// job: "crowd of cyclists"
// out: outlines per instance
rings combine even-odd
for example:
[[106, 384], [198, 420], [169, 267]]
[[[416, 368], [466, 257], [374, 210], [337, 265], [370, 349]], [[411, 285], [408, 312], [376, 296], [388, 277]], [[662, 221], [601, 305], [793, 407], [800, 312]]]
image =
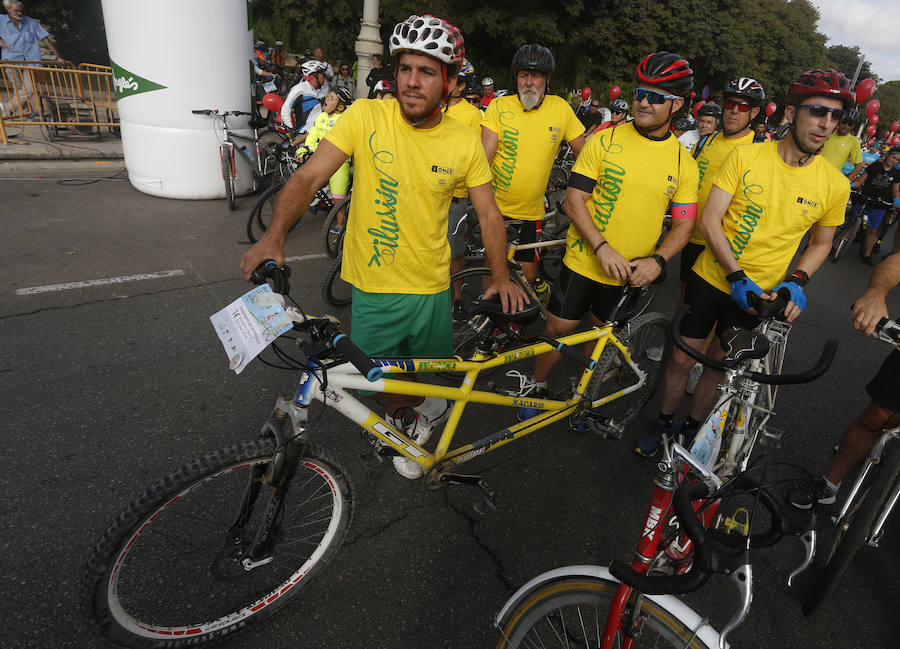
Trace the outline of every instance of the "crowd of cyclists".
[[[900, 147], [893, 147], [866, 167], [855, 131], [860, 119], [851, 80], [835, 70], [807, 70], [791, 84], [784, 102], [784, 124], [773, 134], [761, 115], [768, 95], [751, 70], [739, 71], [721, 90], [721, 104], [706, 102], [693, 118], [688, 107], [695, 76], [689, 61], [674, 52], [656, 51], [635, 62], [636, 86], [631, 97], [615, 97], [607, 106], [587, 89], [570, 102], [550, 91], [556, 63], [550, 49], [526, 43], [511, 55], [511, 92], [496, 91], [493, 78], [477, 78], [459, 29], [438, 17], [414, 15], [395, 26], [389, 39], [390, 63], [374, 61], [368, 98], [358, 100], [340, 78], [352, 77], [352, 66], [341, 64], [336, 76], [319, 51], [300, 63], [301, 78], [288, 89], [279, 118], [299, 131], [296, 143], [312, 154], [283, 187], [266, 235], [245, 253], [240, 265], [246, 279], [267, 258], [283, 264], [285, 236], [320, 187], [330, 182], [335, 197], [347, 194], [346, 167], [353, 158], [353, 195], [344, 238], [342, 277], [352, 285], [352, 338], [368, 356], [452, 356], [453, 295], [449, 275], [463, 266], [464, 233], [454, 227], [471, 207], [477, 215], [492, 277], [482, 299], [499, 299], [505, 311], [520, 311], [528, 297], [507, 275], [507, 221], [515, 222], [520, 245], [540, 241], [545, 188], [561, 146], [567, 145], [575, 157], [563, 204], [570, 221], [561, 276], [552, 286], [544, 335], [559, 338], [583, 324], [607, 322], [624, 286], [653, 283], [678, 256], [682, 303], [691, 307], [679, 330], [686, 342], [717, 361], [725, 355], [719, 337], [731, 325], [753, 329], [759, 322], [753, 299], [789, 298], [783, 317], [790, 323], [806, 309], [805, 289], [830, 252], [836, 227], [844, 223], [853, 184], [859, 188], [869, 227], [860, 249], [863, 261], [877, 267], [865, 296], [854, 305], [853, 325], [868, 336], [879, 318], [888, 316], [884, 297], [900, 280], [900, 234], [880, 265], [872, 256], [877, 234], [900, 210]], [[636, 436], [635, 451], [644, 458], [657, 456], [664, 436], [689, 443], [712, 405], [722, 373], [697, 367], [691, 357], [676, 348], [665, 369], [659, 413], [648, 430]], [[900, 420], [900, 349], [893, 351], [866, 389], [873, 401], [848, 430], [834, 469], [817, 480], [815, 493], [791, 494], [795, 506], [832, 502], [840, 480], [884, 428]], [[383, 394], [388, 420], [423, 445], [450, 414], [450, 403], [442, 399]], [[542, 355], [521, 382], [521, 395], [545, 395], [559, 353]], [[515, 254], [529, 280], [536, 280], [538, 249]], [[254, 62], [261, 77], [283, 74], [272, 55]], [[422, 475], [417, 464], [396, 457], [396, 470], [410, 479]], [[679, 420], [675, 413], [687, 390], [692, 394], [688, 413]], [[534, 417], [535, 410], [519, 408], [519, 419]], [[661, 238], [667, 215], [672, 225]]]

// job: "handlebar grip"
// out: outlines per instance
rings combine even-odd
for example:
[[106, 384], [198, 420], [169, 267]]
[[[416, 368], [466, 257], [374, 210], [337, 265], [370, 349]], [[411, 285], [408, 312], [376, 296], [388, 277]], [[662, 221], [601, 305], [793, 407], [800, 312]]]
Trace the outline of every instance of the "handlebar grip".
[[279, 267], [275, 261], [270, 259], [263, 262], [251, 273], [250, 281], [257, 285], [262, 284], [271, 279], [273, 283], [273, 291], [284, 295], [290, 292], [290, 288], [288, 280], [291, 275], [291, 268], [285, 265]]
[[767, 318], [776, 317], [782, 315], [785, 308], [790, 300], [790, 295], [788, 291], [783, 288], [779, 290], [777, 299], [771, 301], [762, 299], [760, 296], [752, 292], [748, 292], [747, 296], [749, 305], [756, 310], [761, 318]]
[[589, 357], [573, 347], [564, 344], [554, 340], [550, 339], [556, 346], [556, 350], [563, 355], [576, 362], [588, 369], [593, 370], [597, 363]]
[[383, 369], [375, 364], [370, 357], [363, 353], [350, 338], [347, 334], [340, 333], [333, 339], [332, 344], [338, 351], [342, 353], [353, 366], [371, 382], [376, 381], [382, 377], [384, 372]]

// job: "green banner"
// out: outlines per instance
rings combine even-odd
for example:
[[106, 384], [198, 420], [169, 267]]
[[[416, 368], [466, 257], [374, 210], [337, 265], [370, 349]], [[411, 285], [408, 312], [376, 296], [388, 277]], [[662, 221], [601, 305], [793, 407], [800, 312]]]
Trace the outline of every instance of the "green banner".
[[164, 89], [167, 87], [148, 80], [132, 73], [119, 66], [114, 62], [110, 61], [113, 72], [113, 82], [117, 101], [132, 95], [155, 90]]
[[253, 21], [253, 8], [251, 2], [248, 0], [247, 3], [247, 6], [248, 28], [247, 26], [248, 31], [252, 31], [254, 22]]

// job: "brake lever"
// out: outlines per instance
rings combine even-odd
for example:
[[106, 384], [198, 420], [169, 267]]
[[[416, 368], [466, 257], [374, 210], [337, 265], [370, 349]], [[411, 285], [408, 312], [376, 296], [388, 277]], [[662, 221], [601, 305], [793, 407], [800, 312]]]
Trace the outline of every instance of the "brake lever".
[[815, 556], [816, 544], [817, 537], [815, 529], [811, 529], [798, 536], [799, 539], [804, 546], [805, 556], [801, 564], [793, 571], [788, 575], [787, 584], [789, 587], [793, 586], [793, 579], [808, 569], [812, 563]]
[[729, 576], [739, 592], [741, 603], [740, 608], [724, 627], [719, 636], [719, 649], [724, 649], [727, 645], [727, 636], [739, 626], [744, 620], [749, 612], [752, 600], [752, 567], [748, 562], [732, 572]]

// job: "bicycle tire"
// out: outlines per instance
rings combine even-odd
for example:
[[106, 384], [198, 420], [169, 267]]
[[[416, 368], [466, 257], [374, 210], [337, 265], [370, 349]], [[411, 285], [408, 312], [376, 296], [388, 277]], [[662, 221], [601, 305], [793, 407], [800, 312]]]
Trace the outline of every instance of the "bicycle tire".
[[[598, 422], [594, 417], [584, 418], [590, 430], [604, 437], [619, 438], [625, 428], [649, 401], [662, 378], [672, 347], [671, 321], [664, 315], [657, 312], [650, 312], [633, 319], [619, 330], [616, 335], [628, 346], [632, 359], [647, 375], [646, 381], [641, 388], [588, 411], [603, 420]], [[634, 384], [635, 378], [634, 372], [625, 364], [618, 349], [608, 344], [602, 353], [586, 390], [586, 401], [609, 395]]]
[[[608, 610], [619, 586], [615, 581], [589, 575], [575, 575], [548, 581], [533, 591], [505, 616], [499, 625], [502, 635], [496, 649], [513, 649], [539, 647], [549, 649], [556, 647], [596, 647], [603, 632]], [[634, 647], [673, 647], [697, 649], [711, 649], [712, 645], [705, 643], [671, 611], [653, 599], [645, 598], [641, 602], [640, 616], [642, 620], [639, 637], [635, 639]], [[613, 646], [620, 647], [623, 637], [617, 636]]]
[[234, 184], [234, 177], [232, 173], [232, 162], [231, 157], [233, 154], [224, 146], [220, 148], [220, 156], [223, 180], [225, 191], [225, 197], [231, 211], [236, 211], [236, 204]]
[[326, 273], [323, 283], [322, 292], [322, 296], [324, 300], [333, 306], [338, 307], [344, 307], [350, 304], [352, 300], [352, 285], [341, 278], [342, 253], [337, 255]]
[[[479, 299], [490, 282], [492, 276], [490, 268], [484, 267], [473, 267], [464, 269], [450, 276], [451, 294], [455, 303], [453, 319], [453, 355], [465, 359], [470, 358], [475, 350], [475, 344], [479, 337], [476, 327], [484, 323], [480, 316], [477, 320], [467, 317], [470, 307], [475, 300]], [[440, 376], [453, 380], [460, 378], [461, 374], [454, 372], [436, 372]], [[496, 371], [498, 367], [481, 371], [480, 376], [486, 376]], [[510, 281], [517, 281], [510, 273]]]
[[[856, 233], [858, 225], [858, 219], [854, 219], [851, 223], [845, 224], [840, 230], [834, 240], [835, 241], [834, 248], [831, 254], [832, 263], [836, 263], [849, 246]], [[848, 232], [850, 234], [845, 236]]]
[[868, 488], [862, 494], [854, 511], [850, 512], [845, 528], [838, 529], [826, 563], [816, 577], [802, 608], [805, 615], [812, 615], [827, 596], [831, 593], [850, 564], [855, 554], [867, 541], [873, 524], [884, 506], [900, 475], [900, 450], [895, 442], [893, 448], [883, 454], [880, 463], [875, 468], [876, 474], [870, 479]]
[[[353, 493], [342, 467], [317, 452], [303, 455], [290, 485], [286, 505], [280, 516], [280, 538], [271, 551], [271, 560], [248, 570], [240, 562], [240, 545], [252, 538], [265, 511], [265, 485], [244, 532], [231, 529], [254, 467], [271, 463], [274, 451], [272, 440], [260, 439], [205, 454], [149, 485], [109, 526], [87, 560], [82, 580], [84, 605], [101, 632], [119, 643], [142, 648], [195, 646], [230, 635], [272, 614], [298, 595], [303, 586], [324, 569], [341, 544], [352, 519]], [[231, 499], [222, 496], [230, 488]]]
[[262, 236], [271, 220], [272, 213], [274, 209], [282, 184], [275, 184], [267, 189], [262, 193], [252, 209], [249, 215], [246, 225], [246, 232], [248, 239], [251, 243], [256, 243]]
[[[322, 240], [326, 253], [332, 258], [336, 257], [340, 240], [343, 234], [343, 229], [336, 233], [331, 232], [331, 228], [337, 223], [337, 217], [340, 210], [349, 204], [351, 196], [349, 195], [337, 201], [329, 212], [323, 224], [322, 233]], [[345, 225], [348, 213], [349, 212], [345, 212]]]

